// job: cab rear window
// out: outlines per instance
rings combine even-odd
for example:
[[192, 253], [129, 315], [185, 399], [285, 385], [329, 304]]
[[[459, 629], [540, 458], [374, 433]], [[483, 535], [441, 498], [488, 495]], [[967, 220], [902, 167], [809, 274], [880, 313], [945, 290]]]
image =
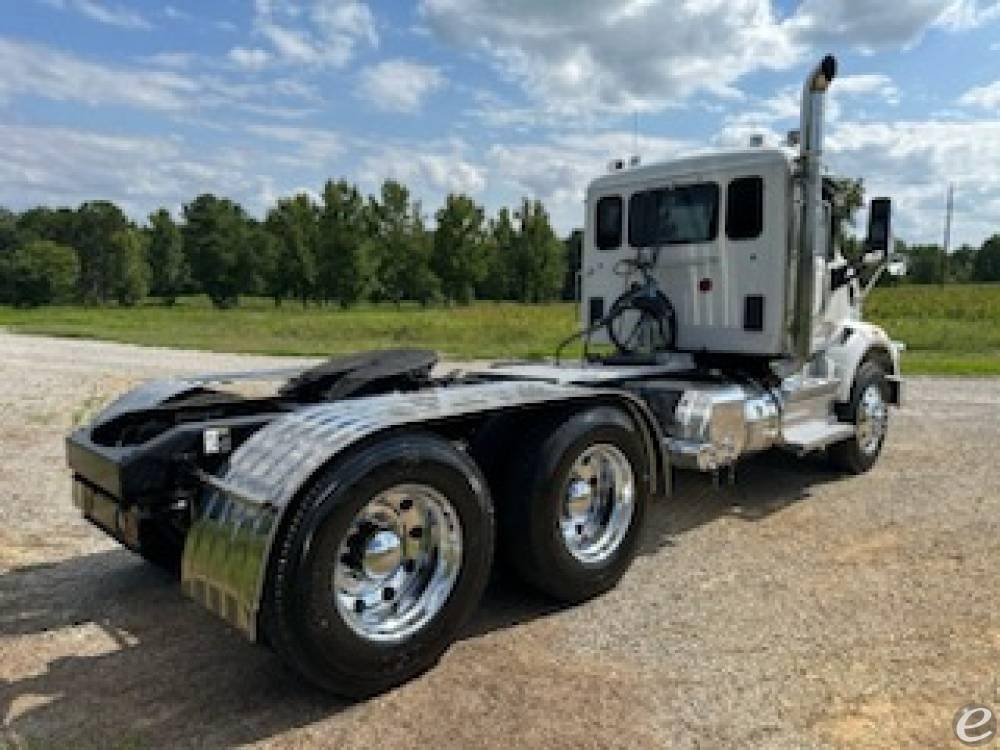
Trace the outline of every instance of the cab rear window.
[[717, 234], [719, 209], [719, 186], [712, 182], [700, 183], [660, 188], [634, 193], [629, 201], [629, 243], [635, 247], [645, 247], [675, 244], [687, 244], [713, 241]]
[[596, 207], [596, 246], [603, 251], [617, 248], [621, 245], [622, 235], [622, 212], [623, 204], [621, 196], [605, 196], [598, 200]]
[[731, 180], [727, 189], [726, 214], [726, 235], [729, 240], [747, 240], [759, 237], [763, 229], [763, 202], [764, 186], [762, 177], [745, 177]]

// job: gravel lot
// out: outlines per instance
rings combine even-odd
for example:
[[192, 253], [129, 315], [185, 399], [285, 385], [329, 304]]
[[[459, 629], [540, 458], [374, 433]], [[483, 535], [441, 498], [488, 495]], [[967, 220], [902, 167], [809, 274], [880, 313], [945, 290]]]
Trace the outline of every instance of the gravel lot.
[[703, 477], [684, 477], [675, 496], [654, 506], [641, 555], [616, 591], [584, 606], [559, 611], [508, 580], [496, 580], [468, 632], [430, 673], [382, 697], [351, 706], [304, 688], [268, 651], [251, 645], [181, 595], [178, 586], [80, 520], [70, 504], [61, 440], [74, 421], [137, 380], [162, 374], [281, 364], [284, 360], [174, 351], [0, 334], [0, 747], [214, 747], [236, 745], [357, 748], [664, 747], [955, 747], [950, 720], [958, 707], [975, 699], [1000, 707], [1000, 624], [994, 604], [1000, 556], [1000, 381], [911, 380], [881, 463], [865, 478], [844, 478], [828, 472], [822, 463], [769, 454], [742, 465], [736, 486], [717, 490]]

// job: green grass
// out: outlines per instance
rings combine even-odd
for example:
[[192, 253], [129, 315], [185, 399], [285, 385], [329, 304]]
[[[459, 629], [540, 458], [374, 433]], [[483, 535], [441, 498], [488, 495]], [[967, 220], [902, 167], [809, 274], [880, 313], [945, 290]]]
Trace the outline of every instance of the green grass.
[[59, 336], [94, 338], [140, 344], [219, 351], [297, 355], [323, 355], [389, 347], [425, 347], [438, 350], [450, 359], [526, 357], [535, 358], [551, 355], [557, 343], [575, 329], [575, 306], [567, 304], [524, 305], [501, 303], [481, 303], [463, 307], [363, 306], [346, 311], [333, 307], [303, 307], [287, 303], [277, 310], [268, 300], [249, 299], [233, 310], [215, 310], [200, 298], [187, 298], [170, 309], [152, 303], [133, 309], [118, 308], [48, 307], [22, 311], [0, 306], [0, 325], [18, 331]]
[[[433, 348], [450, 358], [537, 358], [551, 355], [557, 343], [575, 328], [577, 315], [574, 305], [562, 303], [527, 305], [503, 303], [478, 303], [467, 307], [363, 306], [348, 311], [288, 304], [277, 310], [268, 300], [248, 299], [236, 310], [217, 311], [202, 298], [185, 298], [171, 309], [152, 303], [133, 309], [116, 308], [50, 307], [24, 311], [0, 307], [0, 325], [18, 331], [60, 336], [94, 338], [139, 344], [234, 352], [321, 356], [367, 349], [412, 346]], [[892, 337], [906, 342], [905, 373], [1000, 376], [1000, 284], [996, 285], [951, 285], [944, 288], [911, 286], [878, 289], [867, 302], [866, 317], [885, 326]]]
[[883, 325], [891, 336], [908, 344], [903, 361], [904, 373], [989, 376], [1000, 376], [1000, 284], [983, 285], [905, 286], [877, 289], [866, 302], [866, 318]]

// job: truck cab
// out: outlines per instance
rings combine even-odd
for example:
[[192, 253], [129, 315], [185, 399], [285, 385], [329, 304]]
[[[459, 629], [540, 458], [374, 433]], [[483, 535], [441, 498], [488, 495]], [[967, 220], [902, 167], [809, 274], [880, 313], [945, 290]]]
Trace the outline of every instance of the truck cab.
[[634, 278], [615, 274], [617, 262], [634, 256], [642, 247], [659, 246], [660, 252], [654, 276], [676, 311], [677, 351], [708, 352], [780, 357], [787, 349], [788, 317], [790, 312], [785, 302], [793, 283], [789, 245], [794, 214], [792, 200], [794, 188], [790, 161], [782, 151], [758, 149], [733, 153], [703, 155], [660, 164], [616, 171], [592, 181], [587, 192], [581, 279], [583, 324], [588, 326], [599, 320]]

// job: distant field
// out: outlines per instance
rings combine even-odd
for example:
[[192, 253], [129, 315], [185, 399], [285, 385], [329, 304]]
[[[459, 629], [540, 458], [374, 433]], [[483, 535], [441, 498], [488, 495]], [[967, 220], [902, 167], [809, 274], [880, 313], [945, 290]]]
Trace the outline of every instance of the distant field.
[[884, 326], [893, 338], [904, 341], [908, 348], [904, 356], [904, 371], [912, 373], [995, 376], [1000, 375], [1000, 284], [985, 285], [946, 285], [943, 289], [936, 286], [905, 286], [878, 289], [866, 303], [866, 317]]
[[[170, 309], [151, 302], [135, 309], [56, 307], [22, 310], [0, 307], [0, 324], [13, 330], [50, 335], [104, 339], [140, 344], [234, 352], [321, 355], [375, 348], [415, 346], [437, 349], [450, 358], [538, 358], [551, 355], [557, 343], [576, 326], [575, 306], [567, 303], [524, 305], [508, 303], [479, 303], [466, 307], [424, 309], [417, 306], [364, 306], [344, 312], [337, 308], [302, 307], [293, 303], [277, 309], [267, 300], [249, 299], [236, 310], [216, 311], [203, 298], [186, 298]], [[903, 366], [908, 373], [1000, 376], [1000, 285], [952, 285], [944, 288], [909, 286], [877, 290], [867, 304], [866, 317], [885, 326], [892, 336], [908, 344]]]
[[306, 307], [290, 302], [277, 309], [268, 299], [244, 299], [238, 309], [219, 311], [202, 298], [185, 298], [169, 309], [152, 302], [137, 308], [49, 307], [23, 311], [0, 306], [0, 325], [19, 331], [60, 336], [94, 338], [140, 344], [218, 351], [291, 355], [321, 355], [391, 347], [423, 347], [436, 349], [452, 359], [467, 358], [545, 357], [552, 354], [557, 343], [575, 329], [575, 307], [563, 303], [532, 305], [500, 303], [479, 303], [464, 307], [424, 309], [417, 305], [360, 306], [345, 312], [337, 307]]

